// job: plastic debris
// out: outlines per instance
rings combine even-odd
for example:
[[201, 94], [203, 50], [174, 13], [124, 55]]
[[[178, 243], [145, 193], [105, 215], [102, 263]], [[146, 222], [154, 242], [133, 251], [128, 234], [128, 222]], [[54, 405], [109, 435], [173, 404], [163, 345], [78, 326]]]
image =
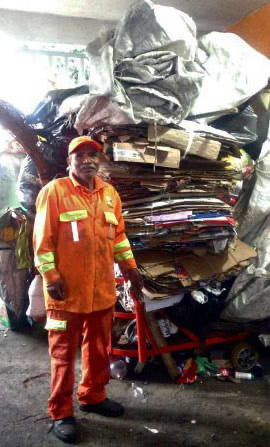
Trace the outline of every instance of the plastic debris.
[[156, 429], [151, 428], [146, 426], [143, 427], [145, 428], [152, 433], [156, 434], [160, 432]]
[[183, 369], [180, 377], [178, 378], [177, 383], [183, 384], [184, 383], [194, 383], [197, 379], [197, 371], [198, 367], [196, 362], [193, 358], [189, 358], [186, 362]]
[[131, 388], [133, 392], [134, 397], [139, 400], [143, 403], [147, 403], [148, 398], [147, 397], [147, 393], [144, 392], [143, 388], [138, 386], [134, 383], [132, 383], [131, 386]]
[[201, 304], [204, 304], [208, 302], [208, 298], [202, 291], [194, 290], [192, 292], [191, 290], [191, 295], [194, 300]]
[[205, 376], [209, 376], [213, 375], [214, 376], [221, 375], [220, 369], [219, 365], [214, 364], [216, 363], [211, 362], [205, 357], [198, 357], [200, 356], [196, 357], [197, 371], [198, 374], [202, 376], [207, 375]]

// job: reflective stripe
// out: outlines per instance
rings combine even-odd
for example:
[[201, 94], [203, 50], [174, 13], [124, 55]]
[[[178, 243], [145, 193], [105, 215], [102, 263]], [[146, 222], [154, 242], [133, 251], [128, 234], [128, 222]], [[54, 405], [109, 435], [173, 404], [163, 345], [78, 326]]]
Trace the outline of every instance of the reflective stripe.
[[112, 223], [110, 224], [118, 225], [118, 220], [117, 220], [115, 215], [114, 214], [114, 213], [107, 211], [104, 212], [105, 216], [105, 219], [107, 223]]
[[62, 222], [69, 222], [84, 219], [86, 219], [88, 216], [87, 210], [77, 210], [75, 211], [71, 211], [63, 213], [60, 214], [59, 220]]
[[65, 320], [57, 320], [49, 318], [47, 318], [45, 329], [48, 330], [65, 331], [67, 330], [67, 321]]
[[53, 252], [48, 252], [40, 255], [36, 255], [35, 258], [35, 265], [38, 266], [43, 263], [47, 263], [54, 262], [55, 258], [55, 253]]
[[121, 249], [126, 248], [130, 248], [130, 244], [128, 240], [129, 239], [125, 239], [125, 240], [121, 242], [114, 245], [114, 252], [119, 251]]
[[117, 262], [130, 259], [133, 258], [133, 254], [131, 250], [129, 250], [125, 252], [120, 254], [116, 254], [114, 257]]
[[45, 264], [38, 267], [39, 272], [42, 274], [43, 274], [52, 269], [55, 269], [56, 268], [55, 263], [48, 263], [50, 264]]

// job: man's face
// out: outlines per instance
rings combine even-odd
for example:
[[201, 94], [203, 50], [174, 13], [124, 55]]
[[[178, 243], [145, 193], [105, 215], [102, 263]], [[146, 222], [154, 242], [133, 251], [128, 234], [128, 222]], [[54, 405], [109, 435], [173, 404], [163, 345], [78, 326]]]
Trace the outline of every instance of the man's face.
[[96, 175], [99, 168], [100, 160], [100, 153], [94, 149], [93, 149], [87, 145], [82, 145], [75, 151], [70, 155], [68, 159], [71, 173], [75, 175], [80, 182], [80, 180], [84, 183], [89, 183]]

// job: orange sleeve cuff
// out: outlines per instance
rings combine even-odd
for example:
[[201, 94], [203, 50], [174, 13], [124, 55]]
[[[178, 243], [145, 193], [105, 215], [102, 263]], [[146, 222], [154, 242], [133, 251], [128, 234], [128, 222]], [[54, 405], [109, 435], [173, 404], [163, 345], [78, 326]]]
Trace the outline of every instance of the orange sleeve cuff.
[[51, 284], [60, 279], [60, 275], [57, 269], [54, 268], [42, 274], [43, 279], [46, 286]]
[[132, 258], [131, 258], [127, 260], [120, 261], [118, 262], [120, 269], [121, 270], [125, 271], [135, 269], [133, 268], [137, 268], [137, 265], [135, 260], [133, 256]]

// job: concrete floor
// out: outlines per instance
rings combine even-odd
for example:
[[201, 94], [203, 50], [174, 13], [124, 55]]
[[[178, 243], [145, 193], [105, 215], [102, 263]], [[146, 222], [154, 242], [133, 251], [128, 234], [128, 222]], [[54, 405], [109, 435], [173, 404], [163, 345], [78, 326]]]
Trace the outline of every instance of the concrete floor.
[[[75, 412], [80, 430], [80, 437], [76, 445], [83, 447], [155, 446], [208, 447], [270, 447], [270, 385], [264, 380], [236, 384], [219, 382], [212, 378], [208, 378], [191, 385], [182, 386], [164, 382], [153, 382], [136, 380], [136, 384], [142, 387], [147, 395], [147, 402], [143, 402], [135, 398], [131, 388], [131, 380], [118, 381], [113, 379], [108, 388], [109, 396], [125, 404], [126, 410], [124, 417], [112, 420], [95, 415], [87, 415], [80, 413], [75, 403]], [[1, 354], [0, 373], [1, 382], [0, 391], [0, 431], [1, 447], [60, 447], [65, 445], [48, 432], [50, 421], [47, 415], [47, 401], [49, 390], [49, 362], [47, 354], [46, 332], [35, 329], [21, 333], [0, 331], [0, 350]], [[75, 368], [79, 379], [79, 361]], [[151, 429], [159, 431], [152, 433]]]

